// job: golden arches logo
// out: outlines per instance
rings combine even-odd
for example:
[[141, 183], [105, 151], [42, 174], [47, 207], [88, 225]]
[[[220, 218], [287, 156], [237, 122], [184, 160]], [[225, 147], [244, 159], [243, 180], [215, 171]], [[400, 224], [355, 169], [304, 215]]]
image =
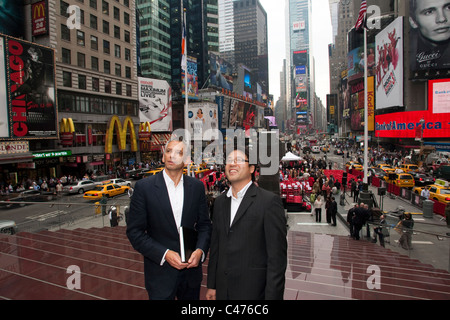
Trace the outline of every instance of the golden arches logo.
[[118, 116], [113, 116], [110, 120], [106, 135], [105, 152], [107, 154], [112, 154], [112, 144], [114, 131], [116, 131], [118, 146], [119, 150], [121, 151], [125, 150], [126, 146], [126, 139], [127, 131], [130, 130], [131, 140], [131, 151], [134, 152], [138, 151], [136, 136], [135, 130], [134, 128], [134, 124], [131, 118], [127, 117], [124, 119], [123, 126]]
[[60, 123], [60, 133], [73, 133], [75, 132], [74, 125], [72, 118], [67, 118], [69, 119], [63, 118]]
[[34, 4], [33, 7], [33, 19], [37, 19], [45, 17], [45, 3], [43, 0], [42, 2]]
[[142, 141], [149, 141], [151, 136], [151, 126], [150, 122], [143, 122], [145, 123], [140, 123], [139, 136], [139, 140]]

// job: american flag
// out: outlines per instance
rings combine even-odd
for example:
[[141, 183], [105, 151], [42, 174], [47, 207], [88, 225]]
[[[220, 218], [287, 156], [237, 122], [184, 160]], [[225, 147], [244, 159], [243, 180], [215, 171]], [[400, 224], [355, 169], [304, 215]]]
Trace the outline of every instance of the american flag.
[[355, 25], [355, 30], [358, 31], [359, 31], [366, 27], [366, 18], [367, 8], [367, 4], [366, 0], [362, 0], [359, 13], [358, 19]]

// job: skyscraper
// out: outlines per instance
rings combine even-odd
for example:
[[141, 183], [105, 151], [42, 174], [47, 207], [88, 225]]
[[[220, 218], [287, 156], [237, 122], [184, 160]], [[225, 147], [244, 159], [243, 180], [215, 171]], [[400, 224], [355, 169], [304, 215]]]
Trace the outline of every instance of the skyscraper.
[[287, 25], [286, 26], [287, 30], [286, 34], [288, 38], [286, 43], [288, 44], [287, 52], [288, 68], [286, 84], [287, 84], [287, 103], [288, 113], [292, 112], [296, 119], [297, 124], [304, 127], [311, 124], [313, 103], [313, 65], [311, 57], [312, 40], [311, 37], [311, 13], [312, 7], [311, 0], [286, 0]]
[[268, 61], [268, 42], [267, 19], [267, 14], [259, 0], [237, 0], [233, 2], [234, 8], [234, 26], [235, 68], [240, 64], [250, 69], [254, 77], [254, 83], [259, 83], [262, 87], [263, 93], [269, 94]]

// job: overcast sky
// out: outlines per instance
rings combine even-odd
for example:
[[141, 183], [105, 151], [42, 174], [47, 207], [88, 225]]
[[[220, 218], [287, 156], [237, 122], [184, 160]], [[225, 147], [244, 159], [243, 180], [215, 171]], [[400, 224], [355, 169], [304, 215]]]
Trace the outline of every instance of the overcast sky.
[[[315, 58], [316, 74], [316, 93], [321, 99], [323, 104], [326, 105], [326, 96], [329, 92], [329, 77], [328, 44], [332, 42], [331, 20], [329, 8], [328, 0], [312, 0], [312, 14], [313, 54]], [[274, 97], [275, 104], [280, 96], [280, 72], [282, 71], [283, 61], [286, 57], [285, 30], [285, 1], [275, 0], [259, 0], [266, 11], [268, 16], [269, 57], [269, 70], [270, 92]]]

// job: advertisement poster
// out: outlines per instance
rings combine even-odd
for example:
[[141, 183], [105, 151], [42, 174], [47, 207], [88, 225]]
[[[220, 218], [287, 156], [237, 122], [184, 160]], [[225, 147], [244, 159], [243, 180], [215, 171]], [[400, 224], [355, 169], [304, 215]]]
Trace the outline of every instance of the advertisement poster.
[[218, 129], [217, 106], [216, 104], [208, 103], [189, 103], [188, 120], [188, 124], [190, 133], [193, 140], [211, 140], [215, 133], [207, 130], [214, 130]]
[[428, 91], [429, 102], [428, 106], [430, 110], [434, 113], [445, 113], [450, 114], [450, 79], [442, 79], [440, 80], [430, 80], [429, 83], [429, 93]]
[[167, 82], [163, 80], [152, 79], [148, 78], [138, 78], [139, 111], [140, 123], [150, 122], [152, 132], [163, 132], [172, 131], [172, 101], [171, 88]]
[[10, 108], [9, 112], [10, 138], [25, 138], [32, 139], [53, 137], [57, 137], [57, 117], [55, 77], [54, 50], [49, 48], [16, 39], [6, 37], [6, 41], [5, 52], [7, 64], [7, 79], [9, 104]]
[[233, 79], [232, 74], [233, 72], [232, 65], [223, 59], [216, 55], [212, 53], [209, 54], [210, 66], [210, 81], [211, 85], [217, 87], [233, 91]]
[[[187, 60], [188, 82], [187, 81], [189, 99], [198, 100], [199, 100], [198, 83], [197, 63], [197, 59], [192, 57], [188, 57]], [[185, 73], [183, 69], [182, 71], [182, 81], [181, 85], [182, 95], [183, 99], [185, 96]]]
[[375, 36], [376, 43], [376, 93], [377, 109], [381, 109], [398, 106], [403, 106], [403, 17], [399, 17]]
[[[448, 17], [440, 17], [437, 12], [441, 12], [441, 8], [432, 10], [434, 7], [428, 1], [424, 0], [419, 1], [415, 0], [410, 0], [410, 17], [409, 21], [410, 27], [410, 31], [409, 35], [410, 41], [410, 67], [412, 72], [412, 76], [418, 78], [431, 78], [438, 74], [437, 71], [450, 69], [450, 37]], [[448, 1], [441, 4], [443, 12], [448, 12]], [[439, 74], [445, 74], [443, 71]]]
[[[351, 129], [354, 131], [363, 131], [365, 126], [364, 119], [365, 94], [364, 87], [364, 80], [362, 80], [355, 85], [351, 87]], [[374, 131], [374, 103], [375, 105], [374, 96], [374, 77], [368, 77], [368, 131]]]

